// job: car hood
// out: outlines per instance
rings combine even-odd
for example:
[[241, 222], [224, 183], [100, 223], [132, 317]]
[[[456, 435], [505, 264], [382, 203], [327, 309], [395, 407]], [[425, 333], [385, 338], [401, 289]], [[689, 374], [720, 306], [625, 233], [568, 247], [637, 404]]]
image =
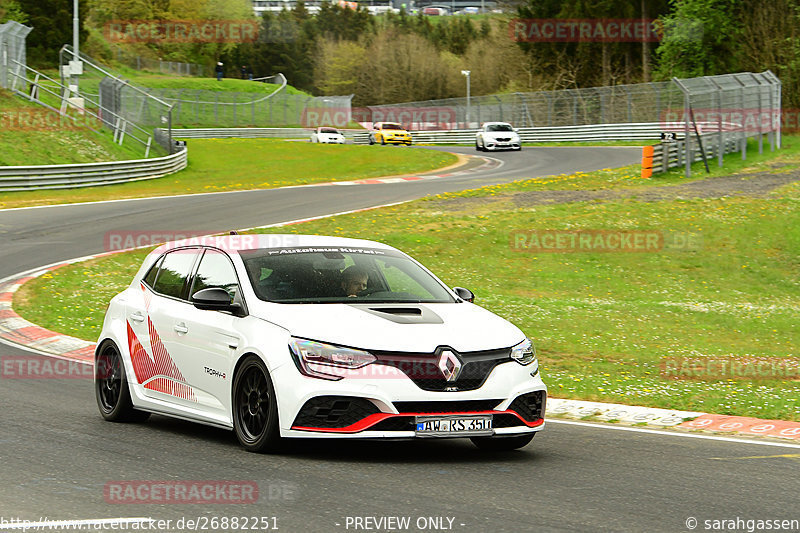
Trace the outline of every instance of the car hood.
[[460, 352], [478, 351], [510, 347], [523, 341], [525, 336], [517, 327], [504, 319], [474, 304], [465, 303], [413, 304], [280, 304], [260, 302], [250, 308], [252, 314], [287, 329], [291, 335], [313, 340], [368, 350], [431, 353], [439, 346], [448, 346]]
[[321, 133], [317, 134], [318, 138], [325, 139], [339, 139], [343, 138], [343, 134], [324, 133]]
[[490, 138], [513, 138], [518, 136], [518, 132], [509, 131], [504, 132], [485, 132], [483, 136]]

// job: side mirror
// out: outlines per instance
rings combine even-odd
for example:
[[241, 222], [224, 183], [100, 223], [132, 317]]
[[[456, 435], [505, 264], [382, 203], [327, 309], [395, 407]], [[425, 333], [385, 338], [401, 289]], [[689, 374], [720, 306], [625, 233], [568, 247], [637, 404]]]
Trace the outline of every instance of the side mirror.
[[200, 290], [192, 295], [191, 300], [192, 304], [197, 308], [203, 310], [229, 311], [234, 314], [239, 315], [242, 309], [240, 304], [232, 302], [230, 294], [224, 289], [217, 287], [213, 287]]
[[475, 296], [471, 291], [465, 288], [459, 287], [455, 287], [453, 290], [459, 298], [467, 302], [472, 303], [474, 302]]

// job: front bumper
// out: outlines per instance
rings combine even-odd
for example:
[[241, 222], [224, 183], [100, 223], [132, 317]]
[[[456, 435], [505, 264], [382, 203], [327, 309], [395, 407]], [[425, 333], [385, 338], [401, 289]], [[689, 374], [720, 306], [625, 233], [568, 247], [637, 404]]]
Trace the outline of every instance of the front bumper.
[[502, 150], [521, 150], [521, 142], [518, 140], [502, 141], [490, 139], [484, 139], [484, 145], [486, 149], [491, 151]]
[[[539, 375], [530, 376], [536, 365], [524, 367], [514, 362], [497, 365], [480, 388], [461, 392], [435, 392], [423, 390], [403, 373], [389, 369], [383, 379], [373, 377], [369, 379], [347, 378], [337, 381], [327, 381], [301, 376], [292, 365], [285, 365], [274, 381], [279, 402], [281, 435], [285, 437], [315, 438], [410, 439], [419, 437], [415, 431], [416, 416], [481, 415], [492, 415], [492, 435], [516, 435], [536, 432], [544, 428], [544, 414], [547, 390]], [[451, 434], [446, 436], [456, 438], [470, 435]]]
[[394, 136], [392, 137], [383, 137], [384, 141], [388, 144], [411, 144], [412, 140], [410, 136]]

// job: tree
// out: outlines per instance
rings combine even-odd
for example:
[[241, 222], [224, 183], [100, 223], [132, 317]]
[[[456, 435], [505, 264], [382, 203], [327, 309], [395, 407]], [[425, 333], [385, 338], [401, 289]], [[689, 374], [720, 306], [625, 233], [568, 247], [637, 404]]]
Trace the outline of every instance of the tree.
[[672, 13], [660, 19], [663, 25], [664, 35], [656, 52], [660, 63], [655, 75], [663, 80], [673, 77], [692, 77], [724, 73], [734, 71], [740, 57], [742, 30], [740, 0], [671, 0]]
[[[73, 39], [72, 31], [73, 9], [73, 0], [25, 0], [25, 11], [29, 18], [27, 24], [34, 28], [27, 38], [27, 58], [29, 64], [40, 67], [57, 65], [59, 60], [59, 51], [64, 44], [72, 43]], [[86, 0], [81, 0], [79, 4], [80, 32], [79, 37], [81, 42], [85, 41], [87, 32], [83, 26], [83, 22], [86, 18], [87, 6]]]
[[28, 15], [24, 11], [22, 7], [17, 0], [0, 0], [0, 24], [10, 21], [15, 21], [19, 23], [24, 24], [28, 22]]

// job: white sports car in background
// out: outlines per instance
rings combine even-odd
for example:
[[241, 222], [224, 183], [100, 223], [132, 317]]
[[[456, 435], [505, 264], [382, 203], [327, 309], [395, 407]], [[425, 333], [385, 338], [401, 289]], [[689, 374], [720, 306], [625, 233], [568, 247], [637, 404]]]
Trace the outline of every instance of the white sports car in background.
[[504, 122], [485, 122], [476, 134], [476, 150], [480, 151], [499, 150], [521, 150], [521, 143], [519, 135], [515, 129], [509, 124]]
[[345, 142], [345, 137], [340, 131], [332, 127], [318, 127], [311, 136], [310, 142], [315, 143], [344, 144]]
[[411, 257], [387, 245], [369, 241], [331, 237], [286, 235], [232, 235], [166, 243], [149, 254], [128, 288], [110, 300], [96, 351], [95, 393], [102, 417], [112, 421], [137, 421], [156, 413], [234, 430], [242, 446], [249, 451], [280, 451], [288, 438], [310, 437], [410, 439], [466, 436], [482, 449], [507, 450], [525, 446], [544, 425], [546, 388], [541, 378], [533, 345], [516, 326], [472, 303], [473, 293], [463, 288], [450, 289]]

